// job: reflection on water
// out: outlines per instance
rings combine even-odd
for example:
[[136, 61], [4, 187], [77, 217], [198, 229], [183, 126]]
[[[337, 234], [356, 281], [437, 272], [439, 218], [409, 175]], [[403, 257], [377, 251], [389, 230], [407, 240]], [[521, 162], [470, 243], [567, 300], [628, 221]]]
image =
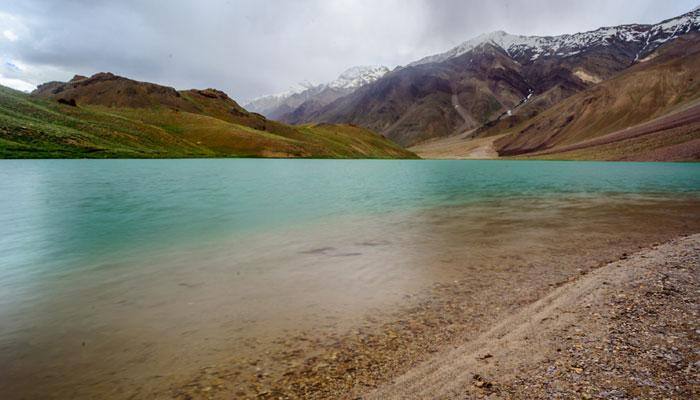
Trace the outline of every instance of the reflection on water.
[[0, 190], [0, 345], [0, 389], [7, 393], [20, 393], [88, 396], [107, 393], [126, 398], [138, 387], [158, 392], [172, 382], [156, 377], [173, 376], [183, 380], [195, 370], [239, 353], [265, 358], [276, 338], [310, 331], [318, 335], [345, 332], [370, 315], [378, 321], [421, 297], [417, 295], [438, 282], [471, 281], [475, 291], [495, 291], [510, 279], [530, 279], [528, 271], [548, 271], [543, 283], [567, 278], [583, 260], [600, 261], [616, 250], [698, 230], [700, 169], [691, 164], [615, 164], [599, 163], [227, 160], [131, 161], [32, 161], [2, 162]]

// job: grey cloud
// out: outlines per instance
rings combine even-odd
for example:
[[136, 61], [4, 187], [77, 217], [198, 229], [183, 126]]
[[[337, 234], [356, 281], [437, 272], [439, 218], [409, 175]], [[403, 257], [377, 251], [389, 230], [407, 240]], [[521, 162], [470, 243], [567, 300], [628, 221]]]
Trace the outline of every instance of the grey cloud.
[[[242, 100], [282, 90], [299, 81], [323, 82], [332, 79], [349, 66], [367, 64], [401, 65], [435, 52], [439, 52], [481, 33], [500, 29], [520, 34], [553, 34], [591, 29], [604, 25], [635, 22], [654, 22], [693, 9], [694, 1], [661, 2], [648, 0], [626, 1], [489, 1], [365, 0], [247, 1], [221, 0], [199, 1], [171, 0], [167, 2], [141, 0], [101, 1], [0, 0], [0, 32], [10, 29], [17, 34], [17, 40], [0, 39], [1, 77], [25, 80], [34, 84], [50, 79], [68, 79], [73, 73], [88, 74], [105, 71], [182, 88], [197, 87], [217, 87]], [[24, 67], [21, 71], [11, 71], [5, 61]]]

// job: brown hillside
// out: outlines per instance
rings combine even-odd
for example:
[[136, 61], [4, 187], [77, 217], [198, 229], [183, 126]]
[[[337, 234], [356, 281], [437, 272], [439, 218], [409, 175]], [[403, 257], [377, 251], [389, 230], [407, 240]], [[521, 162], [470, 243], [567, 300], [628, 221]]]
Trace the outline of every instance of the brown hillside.
[[88, 78], [77, 75], [69, 82], [51, 82], [40, 85], [31, 95], [35, 97], [62, 101], [74, 101], [79, 105], [89, 105], [116, 108], [167, 108], [173, 110], [205, 115], [261, 131], [265, 131], [287, 137], [298, 137], [298, 132], [294, 128], [267, 119], [261, 115], [247, 111], [222, 91], [210, 88], [202, 90], [194, 89], [179, 91], [173, 88], [151, 83], [137, 81], [102, 71]]
[[412, 146], [435, 138], [459, 136], [476, 128], [475, 136], [496, 136], [538, 115], [566, 98], [611, 78], [653, 53], [659, 46], [700, 31], [700, 11], [695, 10], [653, 25], [632, 24], [601, 28], [587, 32], [541, 37], [514, 35], [499, 31], [481, 35], [443, 53], [429, 56], [403, 67], [398, 68], [375, 81], [322, 107], [301, 107], [291, 113], [295, 116], [290, 122], [320, 122], [351, 123], [370, 128], [405, 146]]
[[502, 156], [508, 156], [539, 152], [553, 153], [577, 144], [643, 123], [679, 109], [700, 97], [700, 82], [698, 76], [700, 69], [700, 33], [679, 38], [662, 47], [630, 68], [611, 79], [602, 82], [585, 91], [570, 97], [538, 115], [509, 129], [510, 134], [496, 141], [497, 152]]
[[[184, 99], [180, 93], [173, 88], [145, 82], [141, 82], [115, 75], [104, 71], [88, 78], [76, 75], [70, 82], [51, 82], [39, 85], [32, 95], [41, 98], [74, 100], [79, 104], [100, 105], [110, 107], [140, 108], [162, 106], [194, 112], [196, 109], [193, 104]], [[236, 108], [242, 109], [234, 102]]]
[[[611, 77], [628, 67], [634, 60], [636, 47], [606, 46], [592, 48], [579, 55], [543, 57], [531, 62], [528, 58], [516, 59], [499, 47], [486, 43], [458, 57], [439, 63], [410, 66], [393, 72], [345, 97], [341, 98], [318, 111], [304, 116], [301, 120], [337, 122], [350, 122], [371, 128], [405, 146], [411, 146], [426, 140], [458, 134], [484, 126], [483, 130], [496, 126], [500, 129], [511, 127], [547, 109], [561, 100], [592, 86], [597, 82]], [[506, 116], [510, 109], [513, 117]]]

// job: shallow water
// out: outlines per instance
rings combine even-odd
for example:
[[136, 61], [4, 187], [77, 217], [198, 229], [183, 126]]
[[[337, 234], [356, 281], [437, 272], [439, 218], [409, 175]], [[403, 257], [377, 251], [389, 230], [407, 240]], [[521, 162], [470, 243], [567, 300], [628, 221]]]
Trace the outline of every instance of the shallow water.
[[390, 310], [420, 299], [416, 295], [437, 282], [471, 278], [482, 270], [501, 271], [504, 267], [541, 265], [591, 255], [610, 243], [641, 243], [657, 233], [694, 231], [700, 223], [700, 164], [501, 161], [192, 160], [25, 160], [0, 162], [0, 370], [7, 371], [0, 383], [9, 393], [47, 395], [34, 385], [38, 378], [52, 394], [88, 397], [109, 389], [112, 396], [125, 397], [145, 379], [171, 373], [185, 376], [203, 365], [220, 361], [225, 355], [243, 353], [261, 356], [275, 338], [313, 331], [344, 332], [370, 315], [390, 315]]

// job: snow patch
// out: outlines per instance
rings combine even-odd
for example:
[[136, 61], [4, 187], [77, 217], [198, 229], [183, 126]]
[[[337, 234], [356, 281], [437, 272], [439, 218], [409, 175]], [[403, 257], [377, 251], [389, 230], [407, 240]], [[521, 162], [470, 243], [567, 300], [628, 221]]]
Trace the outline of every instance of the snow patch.
[[658, 54], [657, 52], [653, 52], [646, 57], [638, 61], [641, 63], [646, 62], [652, 60], [658, 56]]
[[345, 71], [335, 80], [328, 84], [329, 87], [334, 88], [355, 89], [377, 80], [389, 72], [389, 68], [382, 66], [356, 66]]
[[295, 84], [285, 91], [274, 94], [260, 96], [255, 98], [249, 102], [252, 103], [265, 100], [284, 99], [288, 98], [295, 94], [301, 93], [307, 90], [316, 86], [309, 82], [306, 81]]

